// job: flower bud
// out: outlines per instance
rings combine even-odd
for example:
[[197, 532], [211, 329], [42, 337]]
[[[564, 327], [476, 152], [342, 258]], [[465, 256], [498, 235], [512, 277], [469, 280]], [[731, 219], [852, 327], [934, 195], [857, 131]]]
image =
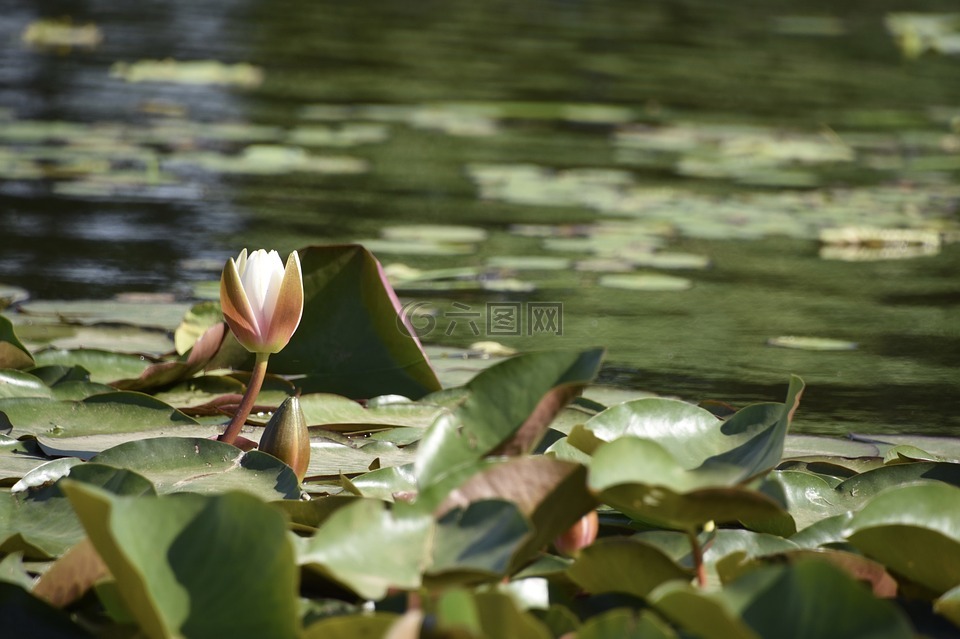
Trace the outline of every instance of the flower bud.
[[231, 257], [224, 266], [221, 281], [221, 304], [225, 320], [240, 343], [248, 350], [255, 353], [276, 353], [284, 348], [299, 325], [303, 313], [304, 296], [299, 254], [295, 251], [289, 255], [285, 268], [277, 251], [256, 250], [248, 256], [247, 250], [243, 248], [236, 261]]
[[266, 425], [258, 449], [281, 460], [292, 468], [299, 481], [303, 481], [309, 465], [310, 455], [310, 442], [308, 426], [298, 398], [294, 396], [288, 398], [280, 405]]
[[554, 545], [558, 552], [564, 555], [574, 557], [579, 554], [579, 551], [593, 543], [597, 537], [599, 526], [598, 514], [596, 510], [592, 510], [575, 523], [572, 527], [554, 540]]

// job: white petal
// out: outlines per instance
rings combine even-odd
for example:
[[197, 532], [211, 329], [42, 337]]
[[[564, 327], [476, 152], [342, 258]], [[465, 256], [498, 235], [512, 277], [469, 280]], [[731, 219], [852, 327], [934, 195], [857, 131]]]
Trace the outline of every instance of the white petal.
[[269, 253], [262, 249], [250, 253], [247, 258], [244, 271], [240, 273], [242, 285], [254, 312], [260, 334], [266, 334], [274, 310], [279, 289], [278, 281], [282, 280], [283, 270], [283, 264], [278, 253], [274, 250]]

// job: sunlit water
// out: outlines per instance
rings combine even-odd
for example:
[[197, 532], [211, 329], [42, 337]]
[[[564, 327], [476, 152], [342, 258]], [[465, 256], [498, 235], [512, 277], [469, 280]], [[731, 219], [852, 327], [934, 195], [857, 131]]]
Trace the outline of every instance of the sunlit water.
[[[711, 398], [737, 403], [781, 399], [790, 373], [802, 375], [810, 385], [796, 426], [809, 432], [956, 432], [960, 354], [960, 249], [956, 243], [960, 164], [960, 58], [929, 54], [905, 60], [883, 22], [894, 3], [761, 3], [733, 7], [711, 2], [376, 2], [60, 3], [43, 8], [7, 0], [0, 30], [0, 283], [24, 287], [37, 298], [102, 298], [129, 291], [160, 291], [189, 300], [238, 246], [292, 248], [334, 241], [367, 241], [386, 265], [457, 270], [455, 276], [397, 283], [405, 301], [431, 309], [436, 323], [427, 340], [462, 345], [489, 338], [519, 349], [608, 347], [604, 381], [695, 400]], [[926, 229], [948, 241], [912, 259], [849, 261], [821, 256], [820, 228], [871, 225]], [[260, 86], [130, 82], [113, 65], [165, 59], [250, 63], [263, 70]], [[32, 20], [64, 16], [97, 26], [104, 37], [97, 47], [31, 47], [19, 40]], [[460, 225], [481, 229], [481, 236], [424, 237], [393, 239], [384, 228], [414, 224]], [[633, 290], [604, 286], [621, 270], [668, 275], [667, 291]], [[767, 340], [783, 336], [820, 337], [855, 344], [855, 350], [813, 351], [771, 347]], [[496, 308], [518, 309], [517, 336], [486, 322]], [[683, 253], [679, 270], [647, 258], [664, 253]], [[925, 2], [912, 11], [953, 11], [951, 2]], [[534, 324], [544, 309], [557, 309], [560, 324]], [[499, 260], [518, 256], [555, 258], [538, 265]]]

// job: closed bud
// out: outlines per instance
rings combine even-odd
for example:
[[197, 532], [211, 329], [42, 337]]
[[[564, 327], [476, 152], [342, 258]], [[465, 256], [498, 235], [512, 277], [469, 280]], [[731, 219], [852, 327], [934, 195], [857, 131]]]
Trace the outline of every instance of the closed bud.
[[598, 511], [594, 510], [586, 514], [564, 533], [554, 540], [554, 545], [558, 552], [564, 555], [574, 557], [579, 554], [580, 550], [592, 544], [597, 538], [599, 527]]
[[305, 417], [297, 397], [289, 397], [278, 408], [266, 425], [258, 449], [283, 461], [293, 469], [299, 481], [303, 481], [307, 471], [310, 459], [310, 443], [309, 432]]

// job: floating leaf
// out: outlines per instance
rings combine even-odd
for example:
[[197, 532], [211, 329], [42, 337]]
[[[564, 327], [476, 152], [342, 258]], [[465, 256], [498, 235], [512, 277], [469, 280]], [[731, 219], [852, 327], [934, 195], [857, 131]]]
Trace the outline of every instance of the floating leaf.
[[[58, 556], [83, 538], [83, 529], [61, 489], [66, 478], [54, 483], [15, 493], [0, 493], [0, 549], [5, 552], [22, 551], [28, 556], [41, 558]], [[96, 464], [85, 464], [71, 468], [72, 479], [75, 483], [80, 481], [118, 493], [137, 496], [154, 494], [154, 489], [145, 478], [133, 472]]]
[[649, 599], [654, 609], [684, 630], [706, 639], [772, 637], [796, 638], [815, 637], [858, 637], [906, 638], [914, 635], [903, 614], [890, 602], [878, 599], [853, 578], [825, 561], [801, 561], [793, 565], [762, 568], [746, 573], [717, 593], [704, 592], [686, 584], [667, 583], [651, 593]]
[[816, 337], [784, 336], [767, 339], [767, 345], [794, 349], [816, 351], [843, 351], [856, 350], [858, 347], [857, 343], [836, 339]]
[[385, 612], [376, 612], [371, 614], [353, 615], [344, 615], [325, 618], [307, 626], [301, 635], [301, 639], [373, 639], [379, 637], [390, 637], [389, 631], [400, 617], [396, 614]]
[[214, 440], [185, 437], [159, 437], [128, 442], [104, 451], [92, 458], [92, 462], [135, 470], [151, 480], [159, 493], [180, 492], [217, 493], [233, 490], [242, 491], [267, 499], [297, 499], [300, 494], [296, 477], [287, 465], [273, 457], [258, 451], [244, 452], [233, 446]]
[[960, 584], [960, 488], [937, 482], [922, 482], [889, 489], [872, 498], [850, 521], [844, 532], [851, 544], [868, 556], [880, 561], [892, 571], [922, 585], [938, 596]]
[[596, 374], [604, 351], [596, 349], [580, 352], [548, 352], [527, 354], [508, 359], [480, 374], [466, 386], [469, 397], [452, 412], [439, 416], [421, 440], [415, 465], [419, 485], [427, 486], [458, 466], [470, 465], [488, 454], [515, 454], [531, 450], [539, 442], [556, 413], [572, 399]]
[[145, 634], [156, 639], [173, 636], [209, 636], [225, 633], [235, 637], [297, 637], [297, 576], [293, 550], [282, 515], [250, 495], [234, 493], [212, 496], [189, 494], [132, 498], [117, 497], [98, 489], [76, 483], [63, 485], [93, 544], [117, 581], [119, 594]]
[[195, 342], [214, 325], [223, 321], [223, 315], [218, 303], [211, 301], [206, 301], [192, 306], [184, 315], [182, 321], [175, 331], [174, 340], [177, 353], [182, 355], [192, 348]]
[[305, 299], [303, 318], [299, 328], [285, 349], [271, 358], [271, 371], [283, 374], [302, 374], [306, 376], [297, 383], [305, 393], [323, 391], [358, 398], [364, 398], [391, 393], [418, 398], [441, 387], [416, 338], [408, 332], [400, 316], [400, 304], [373, 256], [359, 245], [323, 247], [311, 247], [300, 251]]
[[35, 441], [27, 439], [22, 441], [0, 434], [0, 483], [6, 484], [13, 483], [9, 480], [19, 479], [35, 468], [49, 461]]
[[8, 318], [0, 315], [0, 368], [17, 369], [27, 368], [34, 365], [34, 360], [29, 352], [18, 339], [12, 324]]
[[31, 374], [16, 370], [0, 370], [0, 398], [21, 397], [30, 397], [53, 398], [53, 391], [43, 381]]
[[126, 354], [94, 349], [46, 349], [36, 353], [36, 360], [37, 366], [45, 366], [81, 367], [88, 373], [89, 381], [107, 384], [118, 379], [135, 378], [140, 376], [153, 362], [141, 355]]
[[106, 433], [129, 433], [163, 428], [174, 429], [178, 426], [196, 425], [197, 422], [169, 406], [149, 396], [130, 392], [115, 392], [93, 396], [80, 401], [62, 401], [40, 398], [16, 398], [0, 399], [0, 410], [14, 427], [16, 436], [27, 434], [55, 438]]
[[369, 599], [381, 599], [390, 587], [413, 589], [420, 585], [422, 573], [428, 565], [434, 524], [432, 517], [400, 513], [389, 510], [384, 502], [370, 499], [359, 499], [339, 509], [327, 518], [315, 535], [302, 541], [298, 554], [298, 562]]
[[401, 225], [384, 227], [381, 231], [381, 236], [385, 239], [393, 241], [420, 241], [424, 240], [447, 243], [478, 243], [487, 239], [487, 232], [484, 228], [453, 225]]
[[[741, 523], [746, 527], [765, 532], [788, 535], [794, 531], [794, 523], [778, 502], [763, 494], [733, 484], [739, 475], [736, 467], [720, 467], [686, 470], [656, 441], [627, 436], [601, 445], [594, 453], [590, 461], [589, 485], [600, 501], [610, 505], [636, 520], [661, 527], [691, 530], [710, 521], [721, 523]], [[643, 459], [645, 464], [637, 465], [636, 459]]]
[[577, 632], [578, 639], [674, 639], [678, 636], [668, 625], [649, 611], [645, 610], [639, 613], [629, 609], [619, 608], [592, 616], [584, 622]]
[[301, 396], [300, 401], [308, 424], [312, 426], [321, 426], [327, 430], [350, 432], [361, 432], [384, 427], [409, 427], [426, 428], [440, 414], [447, 411], [442, 407], [427, 403], [406, 401], [365, 408], [355, 401], [341, 396], [324, 393], [312, 393]]
[[512, 502], [533, 525], [525, 546], [516, 550], [516, 562], [522, 564], [540, 552], [549, 542], [568, 529], [594, 507], [595, 503], [585, 486], [585, 469], [580, 465], [545, 456], [524, 456], [501, 461], [492, 461], [484, 464], [464, 482], [455, 473], [453, 482], [460, 484], [451, 491], [442, 484], [431, 488], [419, 496], [417, 506], [428, 509], [438, 494], [447, 494], [435, 513], [441, 515], [456, 507], [467, 510], [470, 504], [479, 500], [500, 499]]
[[263, 72], [261, 68], [246, 63], [228, 64], [210, 60], [182, 61], [168, 60], [144, 60], [132, 63], [118, 62], [110, 68], [110, 75], [132, 83], [147, 82], [161, 82], [194, 85], [231, 85], [250, 88], [259, 86], [263, 80]]
[[597, 594], [611, 592], [624, 593], [645, 598], [654, 588], [667, 581], [677, 579], [688, 583], [692, 572], [679, 566], [658, 548], [638, 540], [623, 537], [601, 538], [580, 551], [580, 555], [567, 572], [568, 576], [587, 592]]
[[448, 583], [459, 580], [467, 582], [484, 581], [495, 581], [507, 574], [520, 547], [530, 539], [534, 532], [533, 527], [515, 503], [494, 499], [477, 499], [464, 506], [453, 507], [439, 517], [433, 545], [432, 560], [428, 573], [431, 584]]
[[660, 292], [665, 291], [680, 291], [689, 289], [692, 285], [691, 280], [678, 277], [659, 274], [642, 273], [636, 274], [630, 273], [628, 274], [618, 274], [604, 275], [598, 280], [598, 284], [605, 287], [631, 290]]

